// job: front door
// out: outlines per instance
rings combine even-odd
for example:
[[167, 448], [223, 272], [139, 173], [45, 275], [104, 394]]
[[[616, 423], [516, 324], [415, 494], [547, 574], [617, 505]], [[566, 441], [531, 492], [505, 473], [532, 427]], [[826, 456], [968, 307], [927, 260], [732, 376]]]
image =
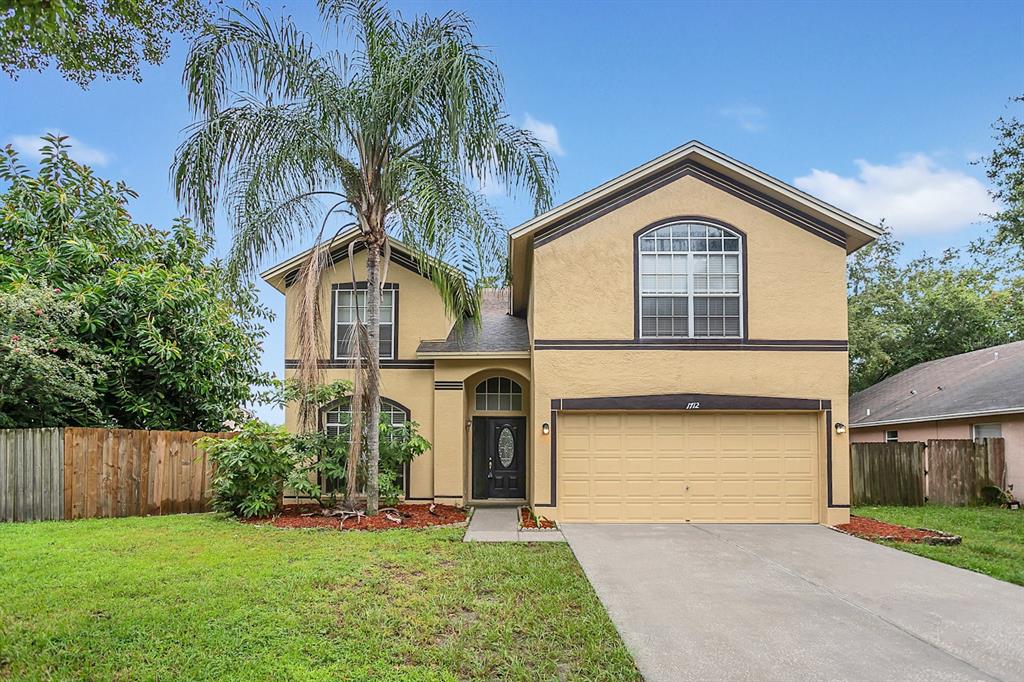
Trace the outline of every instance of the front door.
[[473, 417], [473, 493], [475, 499], [526, 499], [525, 417]]

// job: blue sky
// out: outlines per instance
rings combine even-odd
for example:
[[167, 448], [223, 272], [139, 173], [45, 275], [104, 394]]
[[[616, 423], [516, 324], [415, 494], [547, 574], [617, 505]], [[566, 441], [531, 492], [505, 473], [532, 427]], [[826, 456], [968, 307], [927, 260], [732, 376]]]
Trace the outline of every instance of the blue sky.
[[[964, 244], [986, 231], [979, 214], [990, 209], [982, 169], [970, 162], [992, 148], [990, 124], [1007, 110], [1007, 98], [1024, 92], [1024, 3], [727, 3], [398, 2], [404, 14], [462, 9], [476, 22], [478, 41], [491, 47], [505, 75], [509, 113], [548, 140], [560, 170], [556, 201], [565, 200], [693, 138], [875, 222], [884, 217], [915, 253]], [[23, 74], [17, 82], [0, 75], [0, 143], [32, 148], [32, 137], [56, 129], [75, 138], [79, 160], [95, 164], [106, 177], [124, 180], [141, 194], [131, 209], [137, 220], [167, 227], [178, 211], [169, 187], [168, 166], [190, 118], [180, 77], [187, 45], [177, 42], [164, 65], [144, 68], [142, 83], [98, 81], [85, 91], [53, 72]], [[321, 43], [332, 42], [320, 30], [313, 2], [265, 2], [272, 13], [289, 13]], [[266, 345], [265, 368], [280, 373], [284, 365], [280, 316]], [[495, 199], [510, 227], [529, 217], [526, 203]], [[282, 296], [263, 286], [263, 299], [280, 313]], [[218, 231], [218, 251], [228, 249], [226, 232]]]

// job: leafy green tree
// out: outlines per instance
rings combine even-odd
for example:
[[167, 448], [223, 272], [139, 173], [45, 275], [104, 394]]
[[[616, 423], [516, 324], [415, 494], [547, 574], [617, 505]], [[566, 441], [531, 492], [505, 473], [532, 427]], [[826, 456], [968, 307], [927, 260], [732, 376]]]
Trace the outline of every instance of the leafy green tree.
[[70, 425], [92, 425], [102, 422], [102, 416], [97, 406], [106, 358], [78, 339], [78, 329], [84, 314], [77, 303], [61, 298], [58, 292], [26, 284], [9, 291], [0, 290], [0, 427], [46, 427]]
[[0, 224], [0, 290], [11, 292], [29, 285], [49, 288], [82, 311], [75, 321], [78, 339], [106, 358], [97, 406], [102, 422], [129, 428], [219, 430], [224, 420], [240, 418], [240, 407], [252, 397], [252, 386], [266, 383], [268, 377], [260, 371], [261, 341], [266, 333], [259, 320], [271, 314], [259, 303], [254, 286], [239, 287], [220, 262], [210, 259], [211, 239], [197, 235], [187, 222], [179, 221], [167, 233], [132, 221], [127, 202], [136, 195], [122, 183], [111, 184], [68, 156], [64, 138], [48, 136], [43, 140], [40, 168], [35, 175], [19, 163], [17, 153], [8, 145], [0, 158]]
[[856, 392], [919, 363], [1017, 340], [1024, 338], [1024, 278], [1011, 259], [1003, 258], [987, 243], [979, 241], [964, 253], [949, 250], [939, 257], [922, 256], [901, 264], [902, 246], [888, 231], [875, 242], [857, 252], [850, 261], [848, 268], [850, 367], [850, 391]]
[[[318, 291], [329, 245], [324, 233], [344, 216], [344, 227], [356, 226], [367, 255], [366, 326], [359, 322], [353, 339], [357, 398], [353, 402], [354, 450], [368, 459], [368, 513], [376, 514], [380, 433], [369, 428], [363, 445], [361, 423], [378, 424], [380, 387], [378, 346], [381, 296], [389, 255], [388, 234], [398, 236], [417, 253], [421, 268], [433, 281], [455, 320], [478, 316], [480, 284], [503, 272], [504, 230], [477, 187], [484, 180], [530, 194], [537, 212], [550, 206], [554, 164], [537, 137], [513, 124], [505, 110], [502, 75], [490, 54], [474, 43], [470, 19], [458, 12], [407, 19], [392, 13], [380, 0], [319, 0], [320, 14], [329, 28], [349, 28], [350, 51], [320, 51], [288, 18], [273, 22], [256, 9], [251, 17], [235, 12], [203, 33], [188, 56], [184, 78], [197, 122], [176, 155], [173, 174], [177, 196], [204, 227], [211, 230], [218, 207], [224, 208], [235, 233], [232, 262], [246, 275], [273, 249], [313, 236], [315, 245], [294, 288], [299, 294], [299, 379], [309, 386], [320, 382], [317, 360], [322, 347]], [[314, 419], [308, 404], [301, 411], [307, 429]], [[457, 262], [463, 275], [441, 263]]]
[[170, 43], [169, 36], [174, 34], [193, 35], [212, 16], [205, 0], [0, 0], [0, 67], [14, 79], [23, 70], [44, 70], [53, 60], [66, 78], [84, 87], [98, 77], [141, 80], [139, 63], [161, 64], [166, 57]]
[[[1014, 243], [1018, 245], [1024, 254], [1024, 121], [1015, 116], [999, 117], [994, 125], [996, 147], [991, 155], [984, 159], [987, 175], [993, 186], [991, 193], [993, 197], [1002, 207], [992, 216], [997, 228], [996, 241], [1001, 244]], [[1024, 95], [1011, 98], [1010, 105], [1019, 109], [1024, 105]]]

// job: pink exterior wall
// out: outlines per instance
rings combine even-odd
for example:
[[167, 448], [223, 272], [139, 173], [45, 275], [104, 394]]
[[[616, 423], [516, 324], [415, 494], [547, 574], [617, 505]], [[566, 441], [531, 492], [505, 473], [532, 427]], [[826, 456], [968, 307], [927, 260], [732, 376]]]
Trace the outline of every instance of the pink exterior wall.
[[884, 435], [886, 430], [897, 430], [899, 442], [924, 441], [931, 439], [964, 439], [972, 437], [972, 425], [984, 423], [1000, 423], [1005, 444], [1007, 471], [1007, 484], [1012, 485], [1016, 497], [1020, 499], [1024, 498], [1024, 413], [1001, 415], [979, 418], [924, 422], [876, 427], [850, 429], [850, 442], [884, 442]]

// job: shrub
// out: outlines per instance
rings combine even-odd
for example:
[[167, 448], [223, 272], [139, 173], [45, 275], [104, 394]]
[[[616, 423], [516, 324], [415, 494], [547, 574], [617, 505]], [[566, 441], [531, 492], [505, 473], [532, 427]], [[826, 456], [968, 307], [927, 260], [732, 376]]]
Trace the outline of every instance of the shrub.
[[275, 427], [253, 419], [242, 426], [242, 430], [232, 438], [204, 438], [197, 442], [206, 452], [214, 466], [211, 482], [214, 509], [228, 512], [245, 518], [270, 514], [280, 507], [283, 490], [286, 486], [303, 495], [319, 498], [320, 488], [309, 480], [308, 474], [313, 463], [308, 460], [308, 450], [296, 445], [295, 438], [282, 427]]
[[0, 290], [0, 428], [57, 426], [62, 425], [93, 425], [102, 423], [102, 416], [98, 407], [100, 386], [104, 373], [104, 357], [76, 338], [78, 326], [83, 316], [81, 308], [75, 302], [62, 300], [57, 292], [25, 284], [11, 292]]
[[[254, 285], [238, 283], [214, 256], [211, 236], [199, 234], [185, 221], [176, 221], [167, 232], [133, 221], [128, 204], [136, 195], [121, 183], [110, 183], [69, 157], [66, 139], [47, 135], [41, 143], [42, 159], [35, 173], [20, 163], [18, 153], [9, 146], [0, 151], [0, 290], [15, 293], [29, 286], [50, 290], [58, 299], [81, 309], [67, 335], [105, 357], [102, 381], [95, 383], [97, 416], [48, 425], [110, 425], [128, 428], [176, 429], [218, 431], [226, 420], [239, 420], [241, 408], [270, 377], [261, 370], [261, 340], [267, 335], [259, 320], [270, 319], [270, 312], [259, 302]], [[30, 403], [19, 406], [22, 413], [33, 413]]]

